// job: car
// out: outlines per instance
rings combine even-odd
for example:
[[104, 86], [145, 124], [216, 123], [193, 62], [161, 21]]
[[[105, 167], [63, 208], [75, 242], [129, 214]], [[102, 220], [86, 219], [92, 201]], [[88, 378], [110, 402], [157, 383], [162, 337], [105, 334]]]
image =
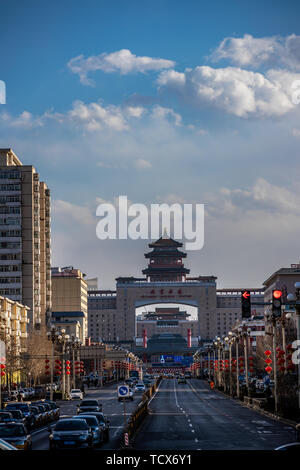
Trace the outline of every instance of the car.
[[26, 425], [26, 419], [21, 410], [15, 410], [11, 409], [9, 412], [12, 416], [12, 421], [20, 423]]
[[88, 425], [91, 429], [93, 434], [93, 445], [95, 446], [99, 446], [103, 443], [104, 439], [104, 431], [97, 418], [97, 417], [91, 414], [90, 415], [86, 414], [79, 415], [75, 416], [73, 416], [73, 419], [85, 419]]
[[6, 411], [4, 411], [0, 410], [0, 423], [4, 423], [13, 422], [13, 416], [10, 412]]
[[70, 396], [71, 400], [74, 399], [75, 399], [83, 400], [83, 392], [79, 389], [72, 389], [70, 392]]
[[86, 400], [82, 400], [80, 404], [78, 406], [77, 414], [93, 411], [97, 411], [98, 412], [102, 411], [102, 405], [98, 400], [94, 399], [84, 399]]
[[40, 409], [36, 406], [30, 405], [30, 410], [34, 418], [34, 423], [33, 427], [36, 428], [42, 425], [43, 423], [43, 415]]
[[60, 409], [56, 402], [55, 401], [47, 400], [46, 399], [46, 403], [49, 404], [53, 411], [54, 415], [54, 419], [57, 420], [60, 418]]
[[130, 386], [132, 386], [134, 382], [133, 378], [128, 378], [126, 379], [125, 379], [124, 383]]
[[179, 377], [178, 380], [178, 384], [182, 383], [184, 384], [188, 383], [187, 382], [185, 377]]
[[35, 402], [35, 405], [39, 410], [41, 418], [41, 424], [47, 424], [49, 421], [49, 414], [44, 405], [40, 403]]
[[60, 419], [54, 427], [53, 429], [49, 427], [49, 450], [62, 449], [70, 449], [74, 448], [79, 449], [91, 449], [93, 446], [93, 436], [91, 428], [88, 425], [85, 419], [78, 419], [66, 418], [64, 419]]
[[34, 418], [28, 403], [18, 402], [11, 402], [6, 405], [5, 410], [5, 411], [9, 411], [10, 409], [21, 410], [26, 420], [26, 425], [30, 430], [34, 425]]
[[140, 393], [143, 392], [141, 393], [145, 392], [146, 389], [144, 384], [142, 383], [138, 383], [136, 384], [134, 390], [136, 394], [136, 392]]
[[32, 450], [32, 441], [31, 436], [28, 432], [26, 427], [22, 423], [17, 423], [11, 422], [13, 423], [0, 423], [0, 438], [13, 445], [18, 449], [25, 450]]
[[[101, 412], [87, 412], [89, 413], [85, 413], [85, 415], [92, 415], [96, 417], [103, 431], [104, 437], [104, 441], [107, 442], [109, 441], [109, 431], [110, 419], [107, 417]], [[81, 416], [80, 414], [79, 417]]]

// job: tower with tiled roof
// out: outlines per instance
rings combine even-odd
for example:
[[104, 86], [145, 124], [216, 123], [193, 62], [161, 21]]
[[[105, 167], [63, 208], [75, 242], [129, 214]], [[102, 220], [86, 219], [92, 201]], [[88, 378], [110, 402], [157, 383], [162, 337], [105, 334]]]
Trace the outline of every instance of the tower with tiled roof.
[[183, 258], [186, 258], [186, 254], [178, 249], [184, 245], [181, 243], [169, 238], [165, 232], [164, 235], [156, 241], [147, 245], [153, 250], [150, 252], [145, 254], [145, 258], [149, 259], [148, 267], [141, 272], [147, 276], [147, 280], [151, 282], [168, 281], [177, 281], [181, 282], [186, 280], [186, 275], [190, 273], [189, 269], [185, 268], [183, 262]]

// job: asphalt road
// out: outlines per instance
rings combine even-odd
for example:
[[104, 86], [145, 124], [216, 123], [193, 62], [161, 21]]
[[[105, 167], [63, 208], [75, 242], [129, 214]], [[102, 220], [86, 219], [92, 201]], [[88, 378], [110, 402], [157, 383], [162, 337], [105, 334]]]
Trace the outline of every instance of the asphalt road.
[[[110, 438], [109, 442], [105, 443], [98, 449], [113, 450], [118, 449], [122, 430], [124, 425], [124, 406], [122, 402], [118, 402], [117, 397], [117, 384], [106, 386], [102, 389], [86, 389], [86, 393], [85, 398], [94, 398], [99, 399], [102, 404], [104, 414], [110, 418]], [[49, 446], [48, 434], [47, 426], [45, 426], [38, 430], [32, 431], [33, 450], [48, 450]], [[77, 406], [80, 402], [77, 400], [66, 402], [57, 402], [60, 406], [60, 414], [61, 418], [67, 417], [71, 417], [77, 414]], [[127, 420], [141, 399], [141, 394], [135, 394], [133, 402], [126, 401], [126, 418]]]
[[244, 406], [216, 391], [211, 391], [206, 382], [194, 379], [188, 380], [186, 384], [178, 384], [176, 379], [165, 379], [161, 383], [157, 392], [150, 404], [150, 414], [143, 423], [135, 440], [134, 448], [138, 450], [270, 450], [287, 443], [296, 441], [294, 428], [265, 416]]

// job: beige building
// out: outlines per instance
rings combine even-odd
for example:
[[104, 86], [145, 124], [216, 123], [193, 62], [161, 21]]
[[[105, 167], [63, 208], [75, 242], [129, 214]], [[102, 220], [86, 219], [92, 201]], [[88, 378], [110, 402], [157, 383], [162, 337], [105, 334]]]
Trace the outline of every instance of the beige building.
[[14, 355], [17, 359], [20, 355], [20, 354], [26, 352], [27, 332], [28, 320], [27, 316], [28, 316], [29, 307], [23, 305], [18, 302], [11, 300], [11, 299], [0, 296], [0, 339], [4, 342], [6, 350], [13, 349]]
[[31, 327], [40, 328], [41, 324], [46, 322], [51, 310], [51, 252], [50, 229], [50, 192], [45, 183], [40, 181], [39, 175], [34, 167], [30, 165], [23, 165], [11, 149], [0, 149], [0, 295], [5, 296], [29, 306], [30, 310], [29, 316]]
[[[62, 268], [58, 267], [52, 268], [52, 321], [56, 323], [64, 324], [63, 326], [65, 329], [68, 322], [70, 327], [73, 321], [74, 334], [80, 330], [80, 339], [83, 344], [88, 333], [87, 328], [87, 283], [84, 278], [85, 275], [79, 270], [71, 266]], [[76, 322], [80, 322], [80, 328], [78, 331], [78, 326]]]
[[[178, 249], [182, 246], [172, 239], [162, 238], [157, 241], [148, 245], [155, 250], [144, 255], [149, 261], [148, 267], [142, 271], [147, 276], [142, 278], [126, 277], [120, 277], [116, 279], [116, 290], [89, 290], [88, 304], [89, 316], [89, 335], [93, 341], [118, 342], [128, 345], [137, 343], [137, 339], [140, 338], [142, 327], [137, 317], [137, 310], [145, 306], [179, 305], [182, 310], [187, 306], [192, 307], [196, 310], [196, 318], [190, 325], [193, 340], [211, 340], [216, 336], [226, 334], [236, 323], [242, 319], [241, 300], [241, 295], [244, 289], [217, 289], [216, 277], [212, 275], [206, 276], [188, 277], [189, 270], [185, 268], [182, 261], [187, 255]], [[263, 289], [244, 287], [251, 291], [251, 302], [256, 303], [263, 303]], [[263, 310], [263, 306], [253, 305], [252, 314], [256, 315]], [[182, 336], [186, 337], [187, 324], [182, 331]], [[174, 332], [174, 328], [170, 328], [168, 332]], [[168, 329], [164, 328], [164, 333]]]

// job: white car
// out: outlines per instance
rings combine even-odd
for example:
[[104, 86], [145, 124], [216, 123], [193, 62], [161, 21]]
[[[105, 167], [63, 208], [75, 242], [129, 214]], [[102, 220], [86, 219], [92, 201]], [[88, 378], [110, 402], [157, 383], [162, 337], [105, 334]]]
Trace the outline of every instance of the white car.
[[79, 389], [73, 389], [70, 391], [70, 395], [71, 399], [76, 399], [83, 400], [83, 392]]
[[145, 392], [146, 389], [144, 384], [139, 383], [137, 384], [136, 385], [134, 391], [137, 392]]

